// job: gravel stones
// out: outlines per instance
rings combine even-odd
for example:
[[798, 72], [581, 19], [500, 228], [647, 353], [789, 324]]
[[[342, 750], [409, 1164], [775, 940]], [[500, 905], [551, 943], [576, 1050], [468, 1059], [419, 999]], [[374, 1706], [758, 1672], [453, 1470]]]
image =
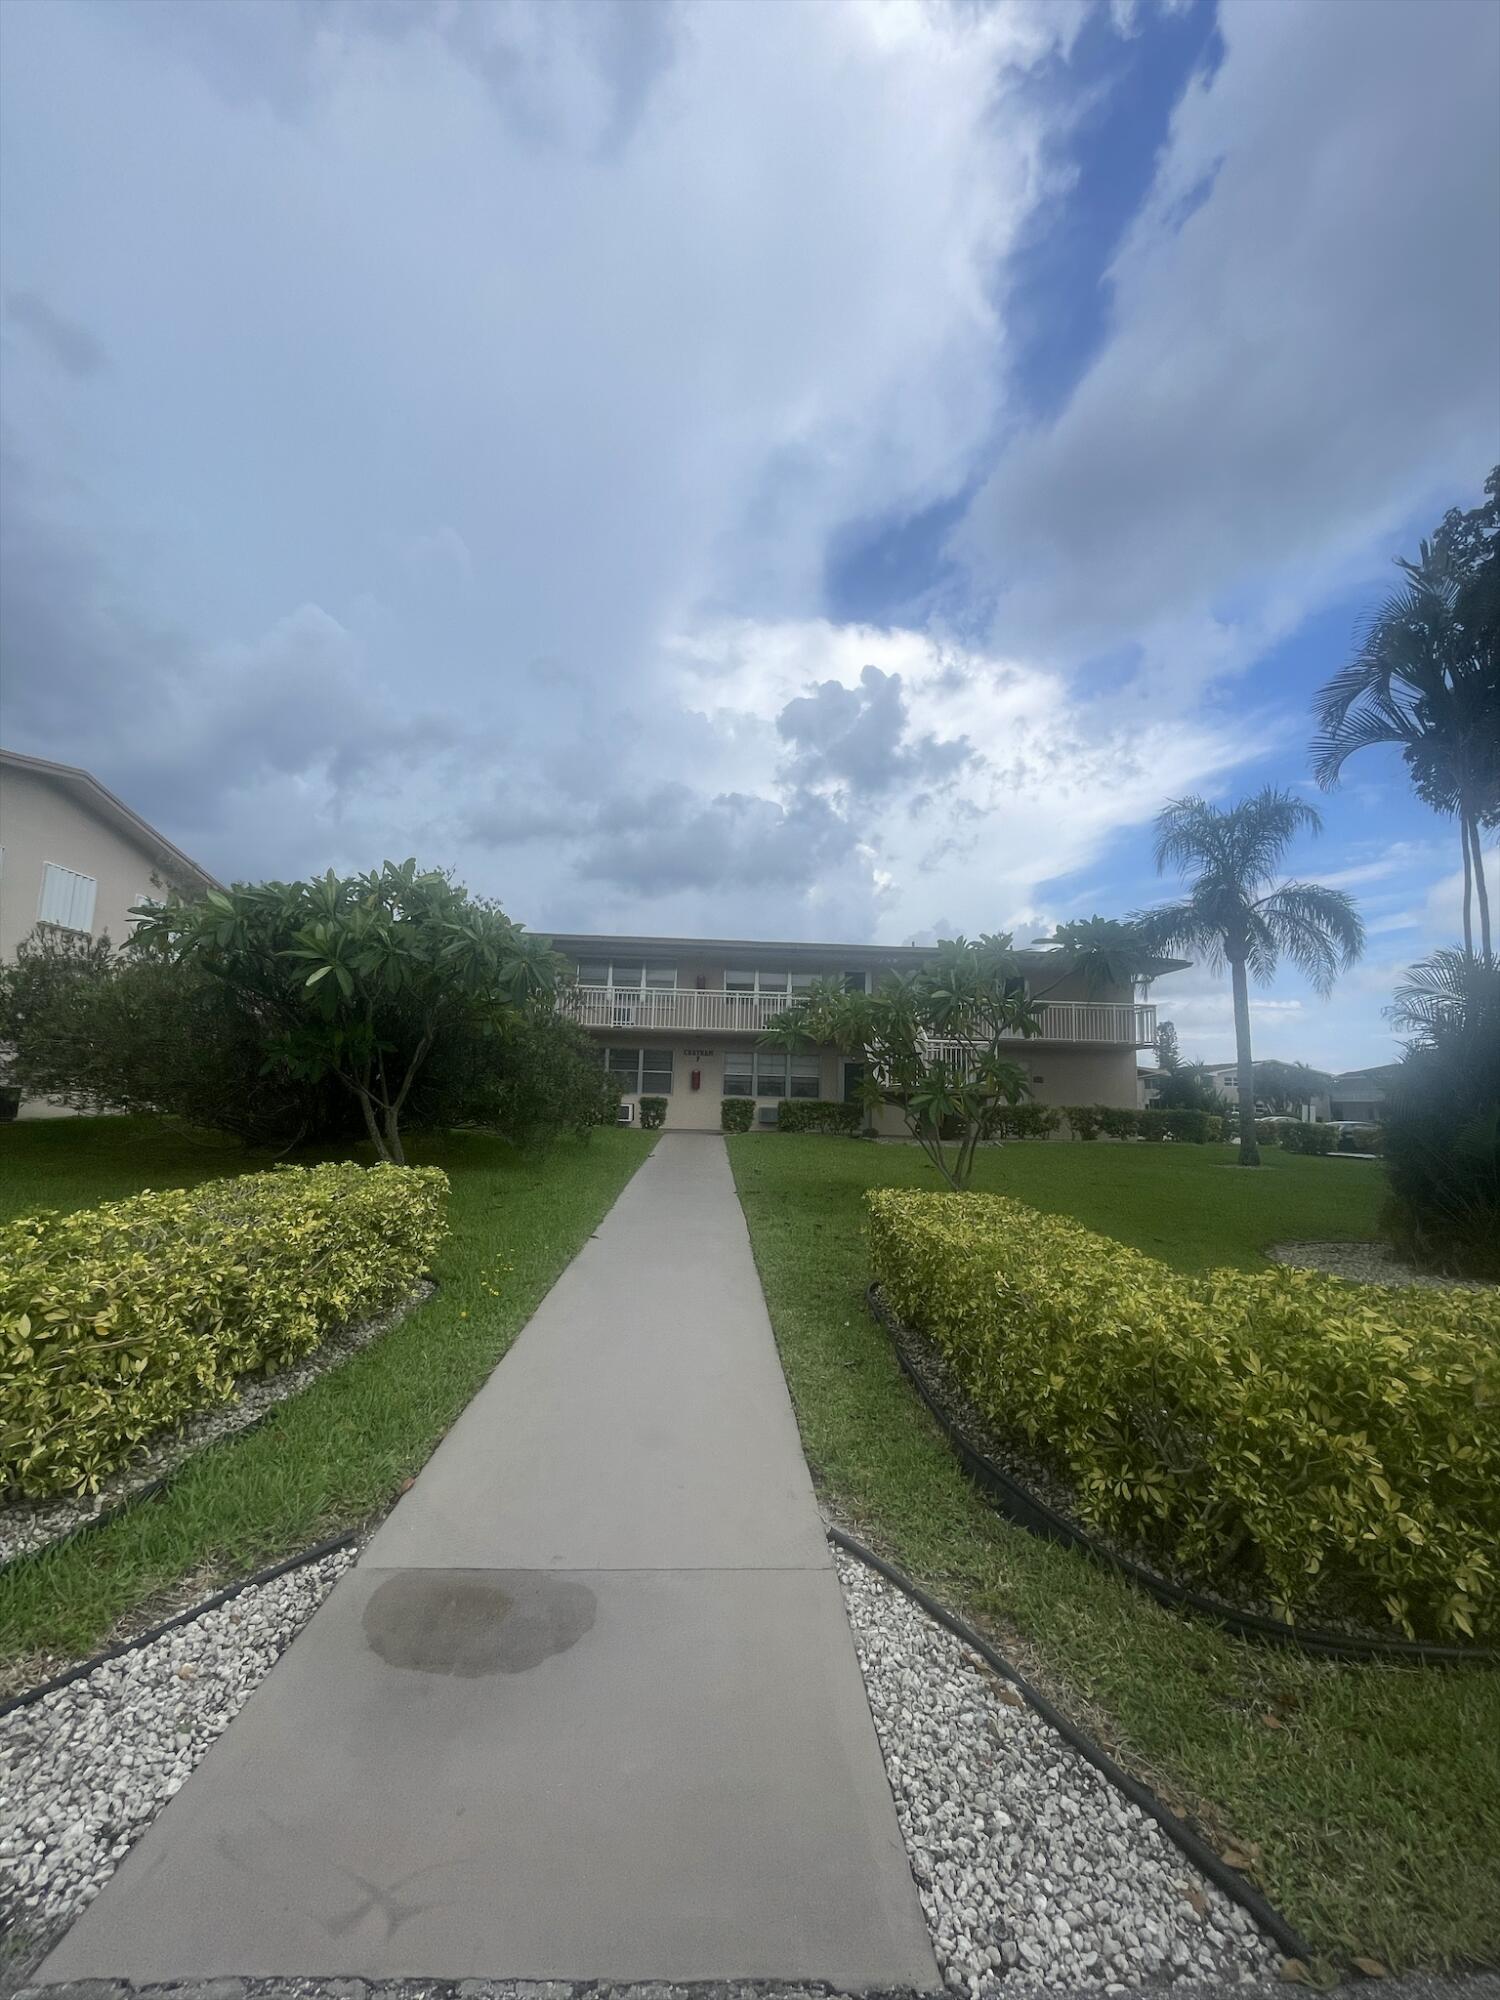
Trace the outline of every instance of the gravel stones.
[[92, 1673], [0, 1718], [0, 1931], [9, 1926], [38, 1951], [92, 1900], [133, 1842], [186, 1778], [356, 1555], [348, 1547], [247, 1590], [195, 1619], [98, 1666]]
[[838, 1553], [836, 1563], [903, 1833], [940, 1967], [951, 1989], [974, 1996], [1016, 1989], [1119, 1992], [1148, 1983], [1253, 1984], [1273, 1977], [1280, 1957], [1244, 1911], [1198, 1873], [1158, 1827], [1118, 1792], [970, 1652], [905, 1596], [853, 1559]]
[[1356, 1282], [1441, 1289], [1494, 1290], [1494, 1286], [1479, 1280], [1468, 1280], [1422, 1271], [1398, 1259], [1388, 1245], [1374, 1242], [1284, 1242], [1269, 1246], [1265, 1254], [1274, 1262], [1298, 1268], [1315, 1270]]

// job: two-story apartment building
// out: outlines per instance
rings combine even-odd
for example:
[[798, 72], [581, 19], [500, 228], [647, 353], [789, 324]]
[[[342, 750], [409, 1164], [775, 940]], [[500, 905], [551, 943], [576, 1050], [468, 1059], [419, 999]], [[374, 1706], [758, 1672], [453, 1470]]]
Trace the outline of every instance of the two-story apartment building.
[[[553, 944], [577, 970], [571, 1010], [600, 1046], [601, 1058], [619, 1081], [627, 1104], [649, 1094], [668, 1099], [668, 1127], [718, 1130], [723, 1097], [750, 1097], [759, 1103], [761, 1123], [771, 1123], [781, 1098], [846, 1099], [858, 1084], [859, 1066], [830, 1047], [795, 1053], [757, 1046], [772, 1019], [815, 979], [833, 975], [872, 989], [889, 973], [912, 969], [932, 956], [927, 948], [554, 933]], [[1033, 1100], [1044, 1104], [1097, 1103], [1126, 1107], [1135, 1105], [1137, 1050], [1155, 1041], [1155, 1009], [1128, 992], [1087, 994], [1081, 974], [1060, 973], [1055, 956], [1021, 953], [1022, 972], [1033, 998], [1045, 991], [1042, 1037], [1016, 1040], [1016, 1055], [1030, 1079]], [[878, 1117], [875, 1129], [893, 1134], [905, 1130], [898, 1113], [889, 1108]]]
[[[122, 944], [131, 932], [130, 907], [171, 887], [190, 895], [217, 885], [214, 878], [84, 769], [0, 749], [0, 962], [14, 959], [18, 945], [40, 925]], [[36, 1100], [22, 1105], [21, 1115], [45, 1115], [54, 1108]]]

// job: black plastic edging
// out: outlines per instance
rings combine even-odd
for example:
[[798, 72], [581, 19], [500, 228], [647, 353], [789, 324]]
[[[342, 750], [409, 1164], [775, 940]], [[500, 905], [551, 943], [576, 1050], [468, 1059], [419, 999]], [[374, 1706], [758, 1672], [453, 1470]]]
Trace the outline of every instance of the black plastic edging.
[[826, 1530], [830, 1541], [881, 1575], [987, 1663], [996, 1674], [1016, 1688], [1030, 1706], [1090, 1765], [1160, 1827], [1197, 1869], [1244, 1909], [1287, 1957], [1307, 1962], [1312, 1958], [1311, 1949], [1285, 1917], [1238, 1870], [1232, 1867], [1190, 1826], [1169, 1808], [1146, 1786], [1128, 1772], [1024, 1678], [984, 1636], [894, 1566], [842, 1530], [830, 1525]]
[[305, 1566], [354, 1544], [362, 1530], [351, 1529], [227, 1586], [198, 1603], [174, 1615], [155, 1626], [73, 1666], [51, 1680], [0, 1702], [0, 1719], [84, 1677], [117, 1658], [146, 1646], [174, 1629], [187, 1624], [230, 1601], [248, 1589], [265, 1584], [297, 1568]]
[[1213, 1620], [1236, 1637], [1256, 1643], [1278, 1645], [1351, 1664], [1399, 1663], [1440, 1666], [1500, 1665], [1500, 1650], [1334, 1634], [1243, 1611], [1170, 1580], [1085, 1532], [979, 1450], [942, 1404], [903, 1349], [896, 1320], [872, 1283], [865, 1294], [869, 1312], [890, 1336], [897, 1362], [972, 1478], [990, 1495], [1006, 1518], [1032, 1534], [1081, 1552], [1135, 1584], [1169, 1609], [1189, 1611]]

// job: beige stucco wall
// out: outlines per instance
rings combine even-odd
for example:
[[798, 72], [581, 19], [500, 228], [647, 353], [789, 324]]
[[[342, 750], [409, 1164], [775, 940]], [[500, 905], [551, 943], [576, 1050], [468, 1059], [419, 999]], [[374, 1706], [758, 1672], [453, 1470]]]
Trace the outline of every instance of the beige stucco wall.
[[13, 959], [18, 943], [35, 928], [45, 863], [50, 862], [94, 878], [98, 884], [92, 936], [108, 935], [117, 945], [129, 937], [128, 909], [153, 891], [153, 877], [162, 873], [150, 849], [95, 817], [43, 775], [7, 766], [0, 775], [0, 959]]
[[[6, 765], [0, 777], [0, 960], [12, 960], [20, 942], [36, 928], [45, 864], [49, 862], [94, 878], [97, 888], [91, 935], [122, 944], [130, 933], [129, 909], [145, 896], [160, 893], [154, 882], [166, 879], [151, 849], [97, 818], [44, 775]], [[59, 1115], [65, 1108], [38, 1099], [24, 1100], [19, 1115], [24, 1118]]]
[[[1098, 1104], [1132, 1109], [1136, 1102], [1136, 1054], [1132, 1048], [1077, 1049], [1031, 1045], [1016, 1052], [1031, 1083], [1031, 1101], [1047, 1105]], [[673, 1089], [668, 1099], [667, 1128], [682, 1130], [719, 1130], [726, 1039], [705, 1037], [700, 1040], [651, 1037], [673, 1048]], [[842, 1059], [835, 1050], [821, 1051], [820, 1096], [833, 1100], [842, 1099]], [[885, 1136], [905, 1135], [906, 1129], [899, 1110], [887, 1106], [875, 1120], [875, 1129]], [[623, 1033], [600, 1038], [624, 1046], [639, 1046]], [[699, 1090], [691, 1089], [691, 1074], [696, 1070], [700, 1076]], [[776, 1099], [759, 1099], [758, 1106], [773, 1106]], [[635, 1101], [635, 1093], [627, 1093], [627, 1101]]]

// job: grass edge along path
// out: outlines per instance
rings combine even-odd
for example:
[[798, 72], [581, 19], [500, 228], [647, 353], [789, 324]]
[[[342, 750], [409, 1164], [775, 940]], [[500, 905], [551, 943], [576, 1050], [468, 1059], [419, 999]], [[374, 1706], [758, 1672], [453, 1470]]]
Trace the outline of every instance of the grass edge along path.
[[[412, 1164], [440, 1165], [451, 1175], [450, 1232], [436, 1263], [439, 1292], [362, 1352], [274, 1409], [255, 1429], [209, 1447], [180, 1468], [164, 1490], [64, 1543], [0, 1571], [0, 1662], [26, 1660], [28, 1681], [99, 1648], [122, 1621], [190, 1582], [192, 1598], [379, 1513], [426, 1460], [653, 1147], [654, 1136], [613, 1129], [521, 1153], [490, 1134], [454, 1133], [412, 1142]], [[267, 1163], [221, 1142], [178, 1135], [145, 1119], [28, 1122], [0, 1132], [6, 1212], [78, 1207], [133, 1192], [259, 1169]]]
[[[970, 1485], [864, 1307], [863, 1189], [876, 1184], [931, 1185], [914, 1150], [833, 1139], [752, 1135], [730, 1142], [731, 1160], [808, 1458], [824, 1501], [956, 1610], [990, 1629], [1077, 1719], [1093, 1728], [1125, 1764], [1252, 1864], [1258, 1882], [1331, 1964], [1365, 1955], [1396, 1969], [1494, 1964], [1500, 1957], [1500, 1672], [1343, 1666], [1247, 1644], [1169, 1612], [1079, 1555], [1040, 1541], [1001, 1521]], [[1370, 1234], [1377, 1181], [1367, 1187], [1364, 1231], [1342, 1175], [1361, 1163], [1285, 1159], [1268, 1172], [1289, 1175], [1283, 1189], [1257, 1174], [1253, 1193], [1219, 1170], [1227, 1148], [1103, 1148], [1012, 1146], [982, 1158], [975, 1191], [1005, 1191], [1081, 1220], [1190, 1269], [1211, 1261], [1253, 1268], [1256, 1239]], [[1217, 1256], [1206, 1255], [1220, 1202], [1229, 1218]], [[1200, 1174], [1207, 1204], [1173, 1219]]]

